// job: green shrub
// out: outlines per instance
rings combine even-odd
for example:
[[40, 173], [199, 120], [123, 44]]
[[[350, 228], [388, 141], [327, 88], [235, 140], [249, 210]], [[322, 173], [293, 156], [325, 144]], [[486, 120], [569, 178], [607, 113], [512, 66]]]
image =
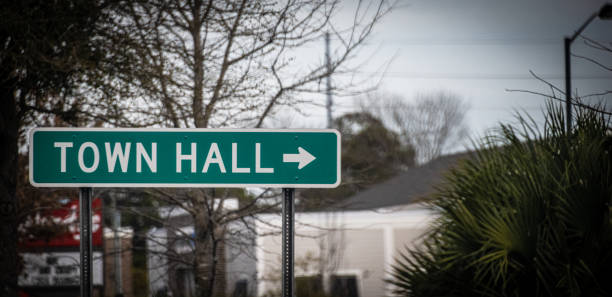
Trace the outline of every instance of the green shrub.
[[448, 174], [446, 181], [430, 204], [439, 216], [426, 236], [424, 245], [414, 250], [407, 250], [393, 266], [391, 283], [395, 285], [395, 293], [404, 296], [612, 296], [612, 224], [610, 215], [612, 194], [612, 140], [609, 123], [603, 114], [588, 110], [578, 110], [574, 127], [569, 134], [564, 131], [565, 124], [562, 111], [549, 104], [544, 127], [539, 131], [534, 123], [519, 116], [519, 125], [503, 125], [491, 136], [484, 138], [474, 155]]

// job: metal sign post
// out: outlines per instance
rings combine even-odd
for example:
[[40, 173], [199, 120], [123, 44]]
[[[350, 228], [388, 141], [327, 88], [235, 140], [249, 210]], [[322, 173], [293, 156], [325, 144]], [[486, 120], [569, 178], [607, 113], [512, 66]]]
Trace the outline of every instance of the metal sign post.
[[295, 292], [294, 273], [294, 212], [294, 188], [283, 188], [282, 219], [282, 240], [283, 242], [282, 247], [282, 297], [293, 297]]
[[80, 188], [79, 203], [80, 233], [80, 297], [92, 297], [92, 238], [92, 231], [91, 227], [92, 223], [92, 188]]

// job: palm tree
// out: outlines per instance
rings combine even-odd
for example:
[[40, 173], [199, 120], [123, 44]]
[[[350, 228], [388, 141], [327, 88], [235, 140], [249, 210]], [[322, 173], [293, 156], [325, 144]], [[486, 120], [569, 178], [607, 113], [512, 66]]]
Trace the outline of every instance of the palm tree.
[[471, 158], [449, 173], [445, 183], [430, 203], [439, 216], [424, 238], [424, 245], [414, 250], [406, 250], [393, 266], [391, 283], [395, 285], [395, 293], [404, 296], [612, 296], [612, 222], [610, 217], [612, 194], [612, 141], [610, 122], [603, 114], [588, 110], [578, 110], [576, 126], [566, 133], [562, 110], [549, 103], [544, 127], [540, 131], [532, 120], [519, 116], [519, 125], [502, 125], [494, 134], [484, 138]]

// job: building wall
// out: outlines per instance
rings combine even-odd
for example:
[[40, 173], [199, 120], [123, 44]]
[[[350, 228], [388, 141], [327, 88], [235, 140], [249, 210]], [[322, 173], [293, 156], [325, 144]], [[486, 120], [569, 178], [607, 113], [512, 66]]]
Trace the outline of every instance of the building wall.
[[[251, 229], [247, 228], [244, 224], [250, 224], [252, 219], [246, 218], [244, 222], [233, 222], [229, 224], [224, 240], [219, 246], [219, 253], [217, 265], [218, 272], [217, 281], [223, 284], [217, 287], [226, 292], [218, 292], [219, 295], [234, 296], [236, 289], [240, 288], [237, 293], [244, 292], [242, 285], [246, 284], [246, 296], [254, 296], [257, 290], [255, 252], [255, 237]], [[172, 232], [165, 228], [152, 229], [148, 234], [147, 245], [147, 261], [149, 276], [149, 286], [151, 294], [176, 291], [177, 276], [180, 278], [187, 274], [190, 284], [184, 283], [183, 286], [191, 286], [195, 289], [194, 277], [190, 265], [170, 260], [165, 254], [176, 252], [181, 255], [182, 261], [189, 263], [193, 252], [193, 247], [188, 245], [183, 246], [174, 244]], [[182, 226], [183, 233], [193, 234], [193, 226]]]
[[256, 296], [257, 276], [255, 256], [255, 243], [256, 237], [254, 233], [245, 226], [245, 224], [254, 225], [254, 221], [250, 218], [245, 218], [245, 222], [234, 222], [228, 225], [229, 232], [225, 242], [226, 275], [227, 291], [227, 296], [240, 296], [242, 285], [246, 285], [247, 296]]
[[167, 271], [168, 263], [165, 253], [168, 249], [167, 244], [167, 238], [166, 229], [153, 229], [148, 232], [147, 241], [147, 263], [149, 287], [149, 292], [153, 297], [160, 292], [168, 292], [169, 288], [169, 279]]
[[[112, 236], [113, 232], [108, 232], [105, 234], [104, 245], [104, 297], [115, 297], [117, 292], [116, 292], [115, 259], [114, 239]], [[134, 296], [133, 291], [132, 262], [132, 236], [131, 234], [122, 236], [121, 241], [121, 269], [122, 289], [124, 297], [130, 297]]]
[[[407, 206], [385, 209], [329, 213], [296, 213], [295, 259], [296, 265], [295, 271], [296, 277], [311, 275], [352, 275], [357, 277], [360, 297], [388, 296], [391, 288], [383, 281], [390, 277], [391, 264], [405, 246], [413, 246], [419, 242], [419, 237], [426, 229], [432, 218], [431, 212], [418, 205]], [[257, 238], [258, 296], [280, 290], [281, 244], [281, 221], [279, 215], [261, 215], [257, 224], [257, 233], [264, 235]], [[334, 249], [338, 251], [330, 255], [328, 251]], [[329, 283], [323, 286], [329, 288]]]
[[421, 241], [421, 237], [423, 230], [419, 228], [395, 228], [393, 231], [393, 235], [395, 239], [399, 239], [394, 241], [394, 255], [399, 255], [399, 253], [406, 251], [406, 247], [418, 245]]
[[379, 228], [360, 230], [346, 230], [346, 245], [344, 248], [343, 256], [339, 271], [355, 271], [361, 283], [361, 292], [362, 296], [379, 296], [384, 287], [381, 281], [384, 277], [385, 264], [384, 261], [384, 238], [383, 230]]

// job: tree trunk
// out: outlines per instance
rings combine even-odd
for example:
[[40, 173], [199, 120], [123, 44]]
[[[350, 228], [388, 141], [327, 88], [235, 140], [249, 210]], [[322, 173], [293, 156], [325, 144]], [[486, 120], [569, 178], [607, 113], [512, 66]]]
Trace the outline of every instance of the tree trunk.
[[194, 273], [197, 289], [197, 295], [201, 297], [220, 297], [225, 296], [226, 290], [225, 265], [225, 257], [223, 239], [223, 232], [217, 231], [218, 227], [214, 223], [209, 217], [204, 203], [198, 203], [199, 210], [194, 218], [195, 244]]
[[17, 282], [19, 270], [17, 248], [16, 182], [17, 160], [18, 132], [19, 121], [17, 117], [16, 103], [14, 96], [14, 90], [11, 86], [11, 81], [5, 82], [0, 87], [0, 296], [12, 297], [17, 295]]

